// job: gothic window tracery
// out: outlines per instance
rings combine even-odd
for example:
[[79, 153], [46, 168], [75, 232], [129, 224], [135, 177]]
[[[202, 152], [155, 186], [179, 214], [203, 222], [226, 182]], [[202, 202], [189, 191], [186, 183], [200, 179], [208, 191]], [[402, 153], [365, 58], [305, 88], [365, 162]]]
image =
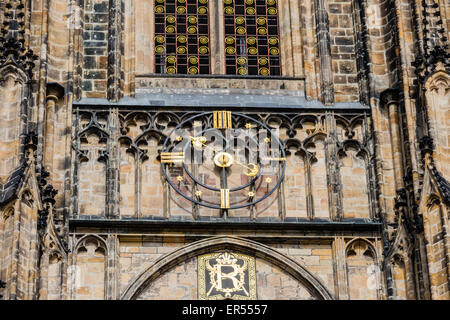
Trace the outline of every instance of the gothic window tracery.
[[78, 196], [77, 205], [78, 214], [83, 215], [103, 215], [106, 213], [105, 204], [107, 203], [106, 194], [106, 172], [108, 165], [108, 157], [107, 146], [109, 135], [107, 132], [108, 115], [104, 113], [81, 112], [79, 120], [80, 132], [78, 136], [76, 157], [77, 161], [76, 167], [78, 183], [76, 192]]
[[208, 0], [155, 0], [155, 72], [161, 74], [210, 74], [210, 69], [209, 26], [208, 5]]
[[224, 0], [225, 34], [226, 73], [240, 75], [259, 75], [263, 76], [276, 75], [281, 75], [281, 66], [280, 61], [278, 13], [276, 0]]

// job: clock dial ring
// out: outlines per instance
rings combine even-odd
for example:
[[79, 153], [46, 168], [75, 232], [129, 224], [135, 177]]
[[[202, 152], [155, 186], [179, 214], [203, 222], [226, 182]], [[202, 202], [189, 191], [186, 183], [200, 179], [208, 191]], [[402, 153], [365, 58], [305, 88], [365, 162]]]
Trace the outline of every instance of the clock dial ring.
[[[269, 183], [267, 183], [267, 192], [263, 195], [257, 198], [257, 192], [251, 192], [254, 196], [250, 197], [246, 203], [234, 205], [228, 205], [225, 209], [229, 210], [232, 209], [239, 209], [255, 205], [272, 195], [278, 188], [284, 178], [286, 167], [286, 163], [284, 160], [279, 168], [275, 185], [269, 189]], [[167, 182], [175, 191], [178, 194], [187, 200], [192, 202], [198, 205], [214, 209], [223, 209], [225, 208], [221, 205], [216, 205], [206, 201], [201, 200], [199, 197], [194, 197], [194, 191], [191, 191], [189, 195], [181, 191], [171, 179], [166, 166], [163, 162], [162, 165], [162, 170]], [[280, 159], [285, 159], [286, 155], [285, 154], [284, 145], [276, 135], [272, 133], [272, 129], [268, 126], [256, 119], [238, 112], [233, 112], [233, 116], [239, 117], [239, 120], [245, 120], [257, 123], [256, 127], [249, 127], [263, 129], [266, 133], [270, 133], [270, 137], [269, 141], [274, 140], [279, 147], [279, 151], [281, 155]], [[195, 120], [195, 119], [202, 118], [205, 120], [207, 125], [211, 125], [211, 116], [213, 112], [202, 112], [180, 122], [169, 134], [166, 138], [161, 151], [168, 150], [174, 150], [173, 148], [169, 148], [169, 145], [172, 140], [171, 138], [177, 129], [189, 127], [186, 124]], [[215, 191], [226, 191], [226, 194], [236, 191], [235, 189], [241, 190], [251, 186], [262, 185], [262, 180], [258, 184], [256, 183], [263, 173], [262, 167], [256, 176], [245, 186], [233, 189], [216, 189]], [[201, 186], [204, 187], [189, 174], [189, 170], [184, 170], [191, 179]], [[191, 145], [190, 141], [184, 146]], [[183, 163], [182, 167], [185, 168], [186, 164]], [[249, 129], [246, 123], [245, 127]], [[239, 204], [244, 201], [238, 201]], [[219, 128], [222, 129], [230, 129], [228, 128]]]
[[[186, 162], [183, 164], [185, 171], [189, 177], [199, 185], [206, 189], [213, 191], [220, 192], [221, 188], [212, 187], [208, 185], [203, 183], [196, 178], [189, 169], [186, 164]], [[247, 188], [256, 182], [263, 172], [264, 164], [260, 164], [262, 165], [259, 168], [258, 173], [247, 183], [235, 188], [229, 188], [230, 192], [234, 192], [237, 191]], [[208, 128], [199, 133], [202, 134], [215, 129]], [[260, 147], [259, 143], [252, 137], [248, 137], [251, 138], [258, 148]], [[189, 143], [186, 143], [184, 147], [185, 148], [189, 147]], [[226, 150], [229, 148], [227, 147], [226, 147], [222, 150]], [[227, 141], [227, 146], [229, 145], [229, 141]]]

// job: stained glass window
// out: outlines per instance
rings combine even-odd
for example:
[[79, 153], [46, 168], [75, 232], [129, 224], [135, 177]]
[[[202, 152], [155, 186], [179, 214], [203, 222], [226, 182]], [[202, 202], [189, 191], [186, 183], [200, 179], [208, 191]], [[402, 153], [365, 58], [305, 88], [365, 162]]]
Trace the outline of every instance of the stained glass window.
[[270, 76], [268, 75], [281, 75], [278, 18], [277, 0], [224, 0], [225, 34], [226, 74]]
[[155, 69], [156, 73], [167, 74], [210, 74], [209, 26], [208, 9], [208, 0], [155, 0]]

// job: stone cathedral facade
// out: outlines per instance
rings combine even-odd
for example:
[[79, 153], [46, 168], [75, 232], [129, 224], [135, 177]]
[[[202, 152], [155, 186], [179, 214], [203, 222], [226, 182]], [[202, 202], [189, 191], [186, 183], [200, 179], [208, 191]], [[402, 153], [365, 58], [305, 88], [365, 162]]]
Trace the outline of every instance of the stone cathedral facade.
[[4, 299], [370, 299], [450, 299], [450, 107], [450, 63], [449, 59], [450, 1], [443, 0], [1, 0], [0, 7], [0, 295]]

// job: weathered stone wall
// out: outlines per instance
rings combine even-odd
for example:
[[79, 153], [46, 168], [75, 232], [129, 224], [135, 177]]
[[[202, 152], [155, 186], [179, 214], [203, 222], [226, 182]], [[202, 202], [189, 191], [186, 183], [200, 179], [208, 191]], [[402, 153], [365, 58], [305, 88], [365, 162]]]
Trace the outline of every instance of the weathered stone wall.
[[355, 36], [356, 28], [360, 27], [355, 24], [353, 20], [353, 0], [334, 0], [327, 1], [329, 16], [329, 25], [332, 66], [334, 89], [336, 102], [349, 101], [360, 101], [358, 83], [358, 71], [356, 61], [356, 49]]
[[[0, 268], [0, 275], [2, 279], [6, 279], [11, 277], [11, 267], [13, 251], [14, 221], [14, 208], [8, 208], [2, 212], [2, 216], [0, 222], [0, 240], [1, 238], [0, 247], [0, 259], [1, 263]], [[6, 282], [5, 280], [2, 281]]]
[[306, 181], [307, 177], [305, 171], [305, 162], [302, 157], [294, 154], [287, 157], [287, 167], [286, 178], [283, 184], [286, 192], [285, 196], [286, 200], [286, 217], [307, 217], [307, 212], [306, 199], [307, 195], [306, 188], [307, 184]]
[[97, 136], [93, 135], [88, 137], [89, 145], [87, 155], [80, 164], [79, 171], [80, 169], [79, 182], [79, 215], [105, 215], [106, 199], [106, 180], [105, 175], [106, 173], [105, 162], [102, 158], [100, 152], [104, 149], [99, 142]]
[[343, 207], [344, 218], [355, 218], [359, 217], [366, 218], [370, 218], [369, 203], [369, 197], [367, 185], [366, 168], [365, 159], [361, 158], [356, 149], [349, 149], [341, 159], [341, 164], [340, 168], [342, 185]]
[[[151, 283], [145, 291], [139, 296], [139, 300], [169, 299], [174, 300], [195, 300], [198, 298], [197, 277], [197, 259], [195, 258], [181, 264], [173, 269], [164, 274]], [[266, 261], [260, 259], [256, 259], [257, 298], [263, 300], [305, 300], [314, 299], [301, 283], [279, 268]]]
[[4, 79], [0, 83], [0, 95], [2, 98], [0, 102], [0, 152], [1, 156], [0, 165], [0, 180], [5, 182], [14, 169], [19, 165], [19, 150], [20, 142], [19, 138], [21, 134], [21, 124], [20, 117], [22, 104], [21, 102], [24, 92], [22, 81], [15, 74], [6, 74]]
[[142, 206], [142, 216], [164, 216], [164, 201], [168, 186], [162, 183], [161, 178], [160, 165], [156, 158], [158, 150], [157, 143], [153, 138], [149, 142], [147, 150], [148, 159], [143, 162], [143, 167], [141, 172], [142, 186], [143, 190], [149, 190], [141, 200]]
[[314, 217], [322, 219], [330, 219], [329, 196], [329, 185], [330, 183], [327, 176], [327, 166], [330, 166], [327, 162], [326, 145], [324, 137], [318, 136], [311, 140], [314, 144], [309, 152], [314, 152], [316, 160], [311, 165], [311, 174], [310, 172], [312, 189], [312, 199], [314, 210]]
[[313, 300], [315, 299], [300, 282], [288, 274], [278, 267], [262, 259], [256, 259], [257, 294], [257, 298], [261, 300]]
[[333, 258], [331, 246], [331, 242], [328, 240], [306, 240], [302, 241], [295, 241], [291, 244], [272, 244], [270, 245], [282, 253], [298, 262], [299, 264], [303, 265], [319, 279], [328, 289], [334, 295], [336, 291], [335, 282], [336, 270], [333, 269]]
[[127, 146], [123, 145], [120, 149], [120, 155], [119, 153], [120, 161], [120, 211], [122, 217], [133, 216], [136, 212], [136, 199], [135, 195], [137, 190], [136, 189], [136, 177], [135, 154], [127, 150]]
[[449, 252], [448, 236], [445, 231], [449, 227], [448, 208], [446, 214], [445, 207], [435, 204], [430, 206], [424, 214], [424, 219], [425, 237], [427, 244], [428, 259], [430, 276], [431, 294], [434, 299], [448, 300], [450, 298], [449, 277], [450, 277], [449, 270], [448, 256]]
[[406, 278], [407, 276], [407, 272], [403, 261], [399, 260], [393, 263], [392, 268], [392, 275], [394, 286], [393, 299], [396, 300], [405, 300], [408, 298], [407, 295], [407, 282]]
[[23, 196], [25, 201], [20, 202], [19, 206], [20, 218], [19, 217], [20, 230], [16, 230], [14, 231], [20, 235], [16, 241], [14, 249], [17, 258], [18, 256], [16, 274], [12, 273], [11, 275], [13, 279], [17, 276], [16, 298], [20, 300], [28, 300], [35, 299], [36, 286], [36, 282], [38, 267], [37, 263], [38, 249], [37, 220], [37, 203], [28, 192], [25, 192]]
[[[187, 243], [169, 239], [165, 240], [158, 240], [138, 241], [125, 238], [121, 241], [120, 258], [120, 284], [121, 292], [142, 271], [163, 256], [172, 252]], [[195, 258], [179, 264], [151, 282], [138, 299], [197, 299], [197, 259]], [[291, 276], [277, 266], [258, 257], [256, 261], [257, 293], [259, 299], [314, 299], [304, 286]], [[330, 244], [326, 242], [302, 242], [290, 245], [272, 245], [278, 251], [292, 258], [309, 270], [323, 282], [332, 293], [334, 290], [333, 258]]]
[[376, 260], [376, 252], [364, 241], [360, 240], [356, 240], [347, 248], [347, 270], [349, 293], [350, 300], [375, 300], [379, 299], [378, 293], [379, 283], [379, 269]]
[[56, 255], [52, 255], [49, 259], [48, 274], [48, 296], [44, 298], [47, 300], [61, 300], [63, 296], [62, 293], [63, 277], [64, 269], [63, 271], [64, 265], [60, 258]]
[[106, 248], [103, 242], [97, 238], [90, 238], [88, 237], [79, 244], [75, 253], [75, 265], [73, 277], [72, 288], [71, 288], [75, 293], [74, 299], [81, 300], [103, 300], [105, 297], [106, 261]]
[[[154, 2], [150, 0], [136, 0], [134, 6], [134, 11], [129, 14], [129, 16], [135, 16], [135, 34], [129, 34], [130, 37], [134, 35], [136, 39], [131, 39], [131, 43], [135, 43], [135, 53], [136, 59], [133, 72], [136, 69], [136, 74], [141, 73], [146, 74], [154, 72], [154, 53], [155, 47], [154, 40], [152, 36], [154, 33], [154, 15]], [[133, 47], [129, 44], [130, 48]]]
[[32, 191], [25, 189], [21, 194], [19, 199], [10, 203], [0, 211], [1, 216], [0, 229], [0, 256], [1, 260], [0, 269], [0, 275], [6, 284], [4, 299], [10, 299], [29, 300], [36, 299], [37, 293], [38, 256], [39, 252], [39, 241], [37, 231], [38, 205], [38, 201]]
[[102, 98], [106, 97], [108, 60], [108, 34], [109, 12], [109, 2], [105, 0], [87, 0], [84, 7], [83, 40], [83, 56], [82, 81], [83, 96], [89, 97]]
[[138, 300], [157, 300], [161, 299], [180, 300], [195, 300], [198, 298], [197, 271], [197, 259], [195, 258], [180, 264], [172, 270], [169, 271], [159, 277], [149, 285], [147, 289], [139, 296]]

